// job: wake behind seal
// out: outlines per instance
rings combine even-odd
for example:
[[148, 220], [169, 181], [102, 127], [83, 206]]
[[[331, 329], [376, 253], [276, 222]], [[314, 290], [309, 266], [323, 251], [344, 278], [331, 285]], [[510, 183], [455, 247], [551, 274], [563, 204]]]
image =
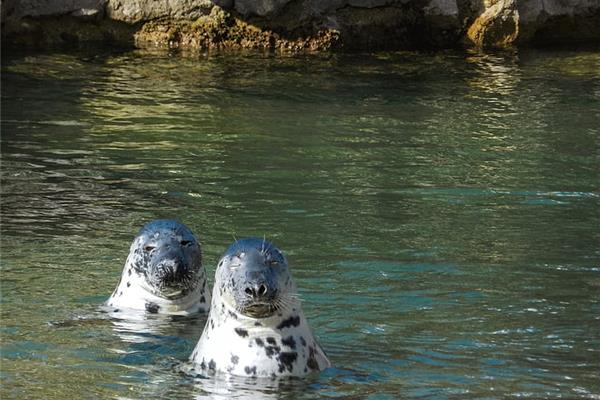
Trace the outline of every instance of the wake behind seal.
[[292, 280], [287, 261], [277, 247], [262, 239], [251, 238], [237, 241], [226, 250], [217, 267], [211, 309], [203, 333], [190, 358], [196, 369], [204, 375], [225, 374], [240, 376], [275, 378], [285, 376], [304, 376], [312, 372], [321, 371], [331, 365], [325, 354], [314, 338], [300, 305], [295, 284]]
[[113, 293], [106, 303], [108, 307], [119, 310], [135, 310], [152, 314], [185, 315], [208, 311], [211, 297], [207, 282], [205, 270], [202, 264], [202, 254], [200, 245], [189, 228], [175, 220], [155, 220], [143, 226], [134, 240], [124, 267], [120, 281]]

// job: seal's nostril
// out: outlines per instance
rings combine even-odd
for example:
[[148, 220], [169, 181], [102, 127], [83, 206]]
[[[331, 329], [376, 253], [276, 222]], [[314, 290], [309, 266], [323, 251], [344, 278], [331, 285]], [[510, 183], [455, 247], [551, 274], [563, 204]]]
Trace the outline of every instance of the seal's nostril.
[[253, 295], [253, 291], [250, 287], [246, 287], [245, 292], [245, 293], [249, 295]]
[[267, 292], [267, 287], [263, 284], [262, 283], [258, 289], [258, 295], [262, 296], [266, 294]]

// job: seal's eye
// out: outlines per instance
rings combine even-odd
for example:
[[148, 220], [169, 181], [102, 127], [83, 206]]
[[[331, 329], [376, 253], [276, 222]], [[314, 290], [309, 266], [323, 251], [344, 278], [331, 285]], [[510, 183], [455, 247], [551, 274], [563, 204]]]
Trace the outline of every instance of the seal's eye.
[[155, 246], [147, 245], [149, 246], [145, 246], [144, 249], [146, 252], [150, 252], [154, 250], [155, 248]]
[[183, 240], [179, 243], [183, 246], [188, 246], [192, 244], [192, 242], [191, 241]]
[[267, 262], [268, 266], [275, 267], [273, 266], [278, 266], [279, 264], [280, 263], [276, 260], [270, 260], [268, 261]]

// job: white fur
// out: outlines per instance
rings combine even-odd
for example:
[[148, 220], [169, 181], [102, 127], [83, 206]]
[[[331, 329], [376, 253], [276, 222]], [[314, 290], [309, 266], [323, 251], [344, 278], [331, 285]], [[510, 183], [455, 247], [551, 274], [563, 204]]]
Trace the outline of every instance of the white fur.
[[140, 239], [136, 239], [131, 246], [129, 255], [125, 264], [119, 284], [105, 304], [109, 307], [131, 311], [147, 311], [148, 304], [153, 304], [158, 306], [157, 314], [178, 315], [188, 315], [199, 312], [208, 312], [211, 296], [204, 269], [197, 276], [199, 283], [194, 290], [181, 298], [173, 299], [169, 299], [158, 296], [151, 291], [143, 276], [132, 267], [135, 255], [134, 250], [141, 245]]
[[[330, 362], [316, 341], [303, 314], [298, 301], [291, 303], [281, 315], [275, 314], [267, 318], [253, 318], [240, 314], [219, 295], [217, 283], [215, 285], [211, 310], [204, 331], [191, 356], [191, 360], [202, 374], [222, 373], [240, 376], [274, 377], [285, 376], [303, 376], [330, 366]], [[298, 319], [299, 325], [277, 328], [285, 321]], [[282, 363], [282, 353], [289, 362], [296, 354], [294, 362]], [[290, 346], [289, 337], [293, 339], [295, 346]], [[262, 341], [262, 347], [256, 340]], [[283, 344], [287, 338], [289, 344]], [[268, 355], [270, 346], [272, 354]], [[275, 351], [278, 346], [279, 352]]]
[[[208, 312], [209, 308], [209, 304], [211, 296], [206, 284], [203, 286], [199, 285], [194, 291], [179, 299], [170, 300], [157, 296], [149, 291], [142, 276], [141, 276], [133, 270], [131, 276], [125, 276], [127, 273], [127, 266], [126, 266], [119, 285], [108, 300], [106, 304], [110, 307], [129, 310], [146, 311], [147, 304], [151, 303], [159, 306], [158, 313], [162, 314], [177, 315], [188, 315], [200, 312]], [[205, 301], [200, 301], [203, 296]], [[130, 287], [126, 286], [129, 281]]]

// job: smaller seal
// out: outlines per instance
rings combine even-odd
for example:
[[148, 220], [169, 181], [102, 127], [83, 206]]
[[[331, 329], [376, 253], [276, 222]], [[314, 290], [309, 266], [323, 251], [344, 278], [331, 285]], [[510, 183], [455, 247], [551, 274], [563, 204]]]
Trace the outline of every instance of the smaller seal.
[[130, 309], [144, 311], [151, 314], [184, 315], [208, 311], [211, 297], [207, 282], [205, 270], [202, 264], [202, 255], [200, 245], [188, 227], [175, 220], [155, 220], [143, 226], [131, 245], [129, 255], [126, 261], [120, 281], [113, 293], [105, 304], [113, 309]]
[[220, 260], [216, 271], [211, 310], [202, 334], [190, 358], [196, 369], [204, 375], [227, 374], [238, 376], [276, 378], [284, 376], [304, 376], [330, 366], [330, 362], [314, 337], [302, 311], [295, 284], [292, 279], [286, 258], [274, 244], [262, 239], [251, 238], [237, 241], [228, 248]]

